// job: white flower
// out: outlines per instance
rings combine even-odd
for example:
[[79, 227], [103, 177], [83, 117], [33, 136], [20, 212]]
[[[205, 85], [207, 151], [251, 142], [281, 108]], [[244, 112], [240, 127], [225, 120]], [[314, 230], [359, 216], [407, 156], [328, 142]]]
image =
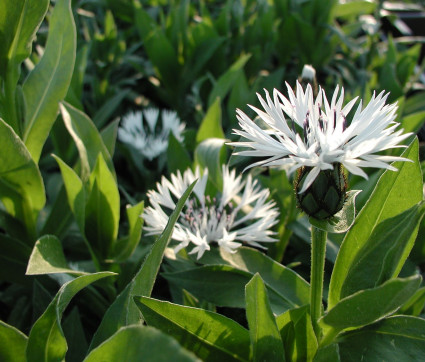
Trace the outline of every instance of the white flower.
[[158, 127], [159, 113], [158, 109], [151, 108], [144, 111], [132, 112], [123, 117], [121, 126], [118, 130], [118, 136], [120, 141], [131, 145], [135, 148], [145, 157], [151, 160], [158, 156], [167, 150], [169, 135], [171, 131], [179, 142], [183, 141], [182, 133], [185, 128], [185, 124], [180, 122], [176, 112], [164, 110], [161, 114], [162, 127]]
[[233, 252], [244, 243], [262, 248], [259, 242], [273, 242], [277, 241], [271, 236], [275, 233], [268, 229], [277, 223], [278, 212], [273, 201], [267, 201], [270, 193], [268, 189], [261, 189], [260, 185], [249, 174], [245, 181], [241, 175], [237, 176], [235, 170], [229, 171], [228, 166], [223, 166], [223, 191], [212, 198], [205, 195], [208, 176], [208, 169], [201, 174], [198, 167], [194, 174], [191, 169], [186, 170], [182, 175], [179, 171], [171, 176], [171, 181], [162, 176], [161, 183], [157, 183], [157, 191], [151, 190], [147, 193], [151, 206], [147, 207], [143, 215], [146, 225], [144, 229], [151, 235], [161, 234], [166, 226], [169, 214], [175, 207], [177, 201], [192, 182], [198, 179], [191, 198], [187, 201], [173, 231], [172, 239], [180, 242], [175, 249], [176, 253], [183, 248], [193, 244], [190, 254], [197, 253], [197, 259], [201, 257], [206, 250], [210, 250], [210, 245], [213, 241], [229, 252]]
[[316, 72], [315, 68], [310, 65], [306, 65], [308, 64], [304, 65], [301, 76], [301, 78], [306, 80], [308, 81], [312, 81], [314, 80], [316, 76]]
[[231, 145], [251, 148], [235, 153], [240, 155], [264, 158], [249, 166], [265, 166], [280, 167], [286, 165], [291, 173], [303, 166], [311, 168], [300, 192], [307, 190], [321, 170], [333, 169], [334, 165], [340, 163], [351, 173], [368, 178], [362, 167], [382, 168], [396, 170], [389, 162], [396, 161], [407, 161], [403, 158], [394, 156], [376, 155], [380, 151], [404, 146], [398, 144], [412, 134], [402, 134], [403, 130], [396, 130], [399, 123], [395, 123], [397, 104], [385, 104], [388, 94], [381, 92], [377, 97], [374, 93], [369, 103], [362, 110], [362, 101], [358, 106], [348, 127], [346, 118], [356, 101], [357, 97], [343, 107], [344, 89], [337, 86], [329, 104], [324, 91], [320, 89], [316, 99], [313, 99], [312, 87], [308, 85], [305, 92], [297, 82], [296, 96], [288, 84], [288, 99], [275, 89], [273, 93], [273, 101], [266, 90], [266, 101], [257, 94], [264, 111], [250, 105], [268, 128], [258, 126], [245, 113], [238, 109], [237, 116], [241, 130], [235, 129], [234, 133], [243, 137], [246, 141], [228, 143]]

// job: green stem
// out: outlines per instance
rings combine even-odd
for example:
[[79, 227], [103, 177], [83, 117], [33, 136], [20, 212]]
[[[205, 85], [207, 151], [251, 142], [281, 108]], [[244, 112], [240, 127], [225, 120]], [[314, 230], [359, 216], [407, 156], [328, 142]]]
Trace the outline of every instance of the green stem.
[[312, 227], [311, 234], [312, 238], [311, 267], [311, 276], [310, 281], [311, 285], [310, 304], [310, 310], [313, 327], [317, 338], [319, 341], [321, 332], [318, 321], [322, 314], [323, 285], [324, 277], [324, 269], [326, 248], [327, 232], [313, 226]]

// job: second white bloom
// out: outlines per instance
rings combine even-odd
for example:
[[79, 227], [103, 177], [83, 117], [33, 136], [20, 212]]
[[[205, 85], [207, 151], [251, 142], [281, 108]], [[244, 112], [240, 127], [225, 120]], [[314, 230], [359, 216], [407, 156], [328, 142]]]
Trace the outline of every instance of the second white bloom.
[[233, 252], [244, 243], [255, 246], [261, 246], [260, 242], [272, 242], [276, 241], [272, 236], [271, 227], [277, 223], [278, 212], [273, 201], [268, 200], [270, 194], [268, 189], [263, 189], [249, 174], [245, 181], [241, 175], [237, 176], [235, 171], [223, 166], [223, 190], [212, 198], [206, 195], [206, 189], [209, 171], [205, 170], [202, 175], [198, 168], [195, 172], [189, 169], [185, 171], [183, 175], [179, 172], [171, 175], [171, 181], [163, 177], [161, 183], [157, 183], [157, 191], [151, 189], [148, 193], [151, 206], [147, 207], [143, 215], [146, 223], [145, 229], [149, 235], [160, 235], [168, 222], [168, 215], [175, 207], [177, 201], [192, 182], [198, 179], [191, 198], [186, 203], [180, 217], [175, 226], [172, 238], [180, 243], [175, 248], [176, 253], [183, 248], [191, 246], [190, 254], [196, 253], [199, 259], [206, 250], [210, 250], [210, 244], [214, 242], [228, 251]]

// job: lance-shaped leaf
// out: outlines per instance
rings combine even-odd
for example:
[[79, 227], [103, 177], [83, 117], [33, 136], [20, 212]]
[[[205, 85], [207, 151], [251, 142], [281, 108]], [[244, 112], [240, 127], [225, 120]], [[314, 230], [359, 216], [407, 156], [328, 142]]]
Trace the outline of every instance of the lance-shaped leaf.
[[30, 332], [26, 352], [27, 361], [31, 362], [48, 361], [63, 361], [67, 350], [67, 344], [60, 324], [63, 312], [73, 297], [82, 289], [94, 282], [105, 277], [115, 275], [115, 273], [107, 272], [103, 272], [81, 276], [64, 284], [60, 289], [44, 313], [35, 323]]
[[372, 288], [379, 285], [393, 277], [397, 276], [405, 260], [413, 245], [412, 235], [416, 236], [421, 221], [425, 213], [425, 202], [422, 201], [416, 205], [396, 216], [385, 220], [378, 224], [368, 241], [358, 252], [352, 266], [348, 270], [347, 276], [341, 288], [341, 296], [348, 296], [362, 289]]
[[35, 228], [35, 222], [39, 212], [43, 207], [46, 201], [43, 181], [38, 167], [31, 157], [30, 153], [23, 143], [10, 126], [0, 119], [0, 142], [2, 149], [0, 160], [0, 198], [7, 211], [13, 216], [20, 220], [29, 229]]
[[71, 80], [74, 67], [76, 52], [76, 32], [70, 0], [58, 0], [55, 5], [51, 18], [48, 38], [43, 56], [39, 62], [28, 76], [23, 86], [26, 108], [23, 139], [35, 162], [38, 162], [43, 146], [56, 119], [60, 102], [66, 96]]
[[144, 208], [144, 202], [142, 201], [134, 206], [127, 205], [126, 211], [129, 227], [128, 236], [118, 240], [115, 245], [113, 255], [114, 261], [124, 261], [131, 256], [140, 241], [141, 235], [142, 233], [143, 219], [141, 216], [143, 212]]
[[172, 132], [170, 132], [169, 137], [169, 142], [167, 150], [167, 168], [170, 173], [176, 173], [178, 170], [183, 171], [192, 166], [192, 162], [189, 153], [185, 148], [176, 138]]
[[20, 331], [14, 327], [9, 325], [4, 322], [0, 320], [0, 339], [2, 343], [0, 343], [0, 360], [4, 361], [15, 362], [24, 362], [26, 361], [25, 357], [23, 353], [27, 345], [28, 337]]
[[25, 105], [23, 99], [22, 87], [18, 83], [21, 71], [21, 63], [31, 54], [32, 44], [35, 34], [41, 23], [47, 11], [49, 2], [48, 0], [33, 1], [29, 0], [3, 1], [0, 4], [0, 42], [1, 46], [0, 53], [0, 77], [4, 82], [2, 87], [4, 98], [0, 101], [3, 116], [7, 123], [13, 128], [15, 132], [21, 136], [21, 122]]
[[88, 241], [93, 248], [101, 256], [106, 259], [111, 257], [118, 233], [120, 214], [120, 200], [118, 188], [114, 176], [110, 171], [102, 155], [103, 154], [99, 154], [96, 164], [89, 180], [90, 185], [85, 210], [85, 235]]
[[[2, 44], [2, 48], [0, 51], [0, 76], [5, 78], [7, 71], [11, 71], [14, 67], [18, 68], [21, 62], [31, 54], [32, 44], [35, 34], [43, 19], [48, 8], [49, 0], [43, 0], [36, 1], [26, 0], [17, 0], [15, 1], [2, 1], [1, 4], [2, 11], [0, 13], [0, 44]], [[17, 70], [12, 71], [17, 72]]]
[[422, 361], [425, 354], [425, 320], [421, 318], [402, 316], [393, 316], [369, 327], [341, 336], [339, 344], [339, 352], [341, 357], [341, 361], [411, 361]]
[[[403, 152], [402, 156], [414, 162], [397, 162], [393, 165], [399, 170], [396, 172], [387, 170], [380, 178], [369, 200], [357, 217], [354, 224], [348, 232], [342, 244], [336, 260], [331, 279], [329, 293], [329, 298], [328, 302], [330, 309], [341, 299], [347, 295], [343, 293], [343, 286], [350, 271], [365, 246], [369, 242], [375, 242], [369, 238], [373, 233], [380, 222], [395, 216], [412, 207], [423, 199], [422, 182], [422, 175], [418, 161], [418, 141], [416, 140]], [[412, 233], [409, 239], [406, 243], [403, 251], [398, 257], [398, 262], [395, 270], [400, 270], [413, 244], [416, 235]]]
[[[208, 265], [188, 270], [162, 274], [166, 279], [170, 280], [200, 298], [221, 306], [244, 308], [245, 302], [243, 295], [245, 286], [256, 272], [260, 274], [267, 287], [273, 312], [279, 314], [291, 308], [298, 307], [309, 303], [310, 287], [306, 281], [291, 269], [285, 267], [257, 250], [246, 247], [241, 247], [233, 254], [220, 249], [220, 258], [212, 258], [213, 252], [207, 254], [200, 260]], [[211, 294], [211, 290], [216, 291]]]
[[73, 270], [69, 267], [62, 249], [61, 241], [55, 235], [43, 235], [35, 244], [29, 260], [26, 272], [27, 275], [34, 275], [58, 273], [69, 273], [77, 275], [83, 275], [88, 273]]
[[209, 107], [205, 116], [201, 124], [197, 133], [196, 138], [197, 144], [209, 138], [215, 138], [224, 139], [225, 137], [222, 128], [222, 120], [221, 103], [219, 97], [217, 97], [213, 104]]
[[245, 65], [250, 58], [252, 54], [245, 54], [240, 56], [240, 58], [233, 64], [231, 66], [218, 80], [215, 84], [209, 96], [208, 103], [209, 107], [210, 106], [217, 101], [216, 100], [219, 96], [222, 100], [225, 97], [232, 87], [236, 80], [240, 74], [240, 71]]
[[66, 103], [62, 103], [60, 107], [61, 112], [64, 123], [74, 141], [79, 153], [81, 165], [81, 177], [83, 181], [87, 180], [97, 161], [98, 155], [101, 153], [109, 168], [114, 174], [114, 169], [110, 154], [102, 139], [101, 135], [94, 124], [86, 114]]
[[217, 138], [208, 138], [203, 141], [196, 147], [195, 154], [195, 161], [203, 168], [208, 168], [209, 173], [209, 177], [213, 182], [215, 186], [220, 190], [222, 190], [223, 184], [222, 166], [225, 162], [226, 158], [226, 154], [225, 139]]
[[259, 274], [255, 274], [251, 280], [246, 286], [246, 311], [249, 328], [251, 344], [251, 360], [256, 361], [285, 361], [285, 357], [283, 345], [279, 331], [277, 327], [275, 318], [271, 310], [265, 286]]
[[84, 360], [84, 362], [96, 362], [100, 361], [104, 362], [127, 361], [137, 362], [154, 361], [201, 362], [194, 355], [183, 348], [172, 338], [156, 329], [139, 325], [133, 325], [122, 328], [110, 338], [101, 345], [92, 351]]
[[67, 165], [57, 156], [53, 155], [59, 166], [64, 184], [68, 201], [69, 206], [74, 216], [80, 230], [84, 235], [85, 223], [85, 192], [82, 181], [74, 171], [74, 170]]
[[90, 350], [94, 348], [111, 336], [120, 328], [124, 326], [140, 322], [141, 320], [141, 315], [132, 298], [134, 295], [143, 296], [150, 296], [160, 267], [165, 249], [172, 235], [174, 226], [186, 201], [196, 184], [196, 180], [184, 193], [178, 202], [175, 209], [170, 217], [167, 225], [162, 233], [153, 245], [150, 251], [136, 275], [116, 299], [106, 312], [98, 329], [93, 338], [90, 346]]
[[183, 346], [194, 353], [204, 361], [221, 361], [225, 360], [248, 361], [249, 357], [250, 340], [248, 331], [236, 322], [219, 314], [202, 309], [182, 306], [175, 304], [144, 297], [135, 297], [134, 299], [148, 325], [155, 327], [174, 337]]
[[363, 290], [343, 299], [332, 308], [321, 318], [319, 322], [325, 329], [325, 337], [334, 335], [340, 331], [349, 328], [358, 328], [375, 322], [393, 313], [415, 294], [422, 280], [421, 276], [414, 276], [404, 279], [393, 279], [376, 288], [372, 289]]
[[285, 355], [287, 360], [294, 361], [311, 361], [317, 350], [318, 344], [316, 336], [312, 324], [309, 312], [310, 308], [309, 304], [298, 308], [291, 309], [277, 317], [276, 322], [285, 346]]

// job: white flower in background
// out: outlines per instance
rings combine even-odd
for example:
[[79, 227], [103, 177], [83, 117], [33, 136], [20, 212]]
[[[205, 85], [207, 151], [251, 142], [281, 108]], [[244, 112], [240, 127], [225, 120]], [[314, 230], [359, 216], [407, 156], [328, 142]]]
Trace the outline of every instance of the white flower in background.
[[373, 35], [377, 33], [379, 29], [380, 25], [379, 23], [374, 16], [370, 15], [361, 15], [359, 18], [362, 28], [368, 35]]
[[[169, 135], [171, 131], [178, 141], [183, 142], [182, 132], [185, 130], [185, 124], [180, 122], [176, 112], [172, 111], [163, 110], [160, 118], [158, 109], [151, 108], [143, 111], [132, 112], [123, 117], [122, 123], [118, 130], [118, 136], [120, 141], [130, 145], [137, 149], [143, 156], [151, 160], [158, 156], [167, 150]], [[156, 125], [161, 117], [162, 125]]]
[[343, 164], [348, 171], [368, 179], [367, 175], [361, 168], [366, 167], [382, 168], [396, 170], [389, 162], [396, 161], [406, 161], [405, 158], [375, 154], [381, 151], [404, 146], [398, 144], [412, 134], [402, 134], [403, 130], [396, 130], [399, 124], [395, 121], [397, 108], [396, 104], [386, 105], [387, 94], [381, 93], [373, 96], [369, 103], [363, 109], [361, 100], [348, 126], [346, 118], [356, 101], [357, 97], [343, 107], [344, 89], [337, 86], [329, 103], [322, 88], [315, 99], [310, 84], [304, 91], [297, 82], [296, 96], [288, 84], [288, 99], [275, 89], [272, 99], [266, 90], [266, 101], [257, 94], [264, 111], [250, 105], [264, 123], [264, 127], [257, 126], [245, 113], [238, 109], [237, 116], [241, 130], [235, 128], [234, 133], [246, 139], [239, 142], [231, 142], [229, 145], [250, 148], [236, 153], [245, 156], [262, 157], [260, 161], [254, 163], [248, 167], [261, 166], [279, 167], [287, 165], [290, 173], [304, 166], [308, 168], [309, 172], [299, 193], [305, 192], [322, 170], [332, 170], [335, 165]]
[[316, 77], [316, 72], [315, 68], [310, 65], [306, 65], [308, 64], [304, 65], [301, 76], [301, 79], [304, 79], [308, 81], [314, 81], [314, 80]]
[[162, 233], [168, 221], [168, 216], [174, 208], [184, 192], [194, 180], [198, 179], [191, 198], [187, 201], [173, 231], [172, 239], [180, 242], [175, 249], [175, 253], [191, 244], [194, 245], [189, 254], [197, 253], [197, 259], [201, 257], [206, 250], [210, 250], [210, 245], [213, 241], [229, 252], [233, 252], [244, 243], [262, 248], [259, 242], [273, 242], [277, 241], [271, 236], [275, 233], [268, 229], [277, 223], [278, 212], [274, 202], [268, 200], [270, 194], [268, 189], [262, 189], [250, 175], [244, 181], [241, 175], [237, 176], [235, 170], [229, 171], [228, 167], [223, 166], [223, 191], [212, 198], [205, 195], [209, 171], [205, 170], [202, 175], [197, 167], [195, 173], [190, 169], [186, 170], [183, 175], [179, 172], [171, 175], [171, 181], [162, 176], [161, 183], [157, 183], [157, 191], [151, 190], [147, 193], [151, 206], [147, 207], [143, 215], [146, 225], [144, 229], [151, 235], [157, 235]]

